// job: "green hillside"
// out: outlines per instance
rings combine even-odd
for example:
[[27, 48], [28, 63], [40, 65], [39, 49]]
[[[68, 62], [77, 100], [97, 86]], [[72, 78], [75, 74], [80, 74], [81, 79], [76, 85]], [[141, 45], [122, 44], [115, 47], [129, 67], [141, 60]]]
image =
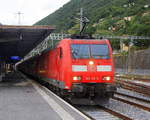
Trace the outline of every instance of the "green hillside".
[[86, 16], [90, 20], [90, 24], [87, 27], [87, 32], [89, 32], [101, 34], [106, 34], [125, 35], [129, 35], [150, 36], [150, 0], [72, 0], [66, 4], [61, 8], [36, 23], [38, 25], [54, 25], [56, 28], [56, 32], [66, 32], [75, 33], [79, 31], [79, 24], [75, 19], [75, 17], [79, 17], [78, 13], [81, 7], [83, 8]]

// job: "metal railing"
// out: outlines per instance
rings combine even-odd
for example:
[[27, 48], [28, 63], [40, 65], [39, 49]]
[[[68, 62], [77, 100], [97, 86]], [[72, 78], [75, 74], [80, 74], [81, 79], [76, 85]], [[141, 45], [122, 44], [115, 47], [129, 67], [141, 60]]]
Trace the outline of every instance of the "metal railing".
[[[51, 34], [42, 42], [36, 47], [27, 54], [20, 62], [22, 62], [33, 57], [37, 55], [39, 55], [44, 51], [49, 48], [54, 48], [55, 44], [54, 45], [54, 41], [58, 41], [63, 39], [66, 38], [70, 38], [71, 36], [71, 34], [63, 34], [57, 33], [53, 33]], [[92, 36], [97, 39], [99, 39], [103, 38], [104, 39], [121, 39], [119, 40], [128, 39], [132, 40], [137, 39], [141, 39], [150, 40], [150, 37], [138, 36], [116, 36], [100, 35], [96, 34]]]

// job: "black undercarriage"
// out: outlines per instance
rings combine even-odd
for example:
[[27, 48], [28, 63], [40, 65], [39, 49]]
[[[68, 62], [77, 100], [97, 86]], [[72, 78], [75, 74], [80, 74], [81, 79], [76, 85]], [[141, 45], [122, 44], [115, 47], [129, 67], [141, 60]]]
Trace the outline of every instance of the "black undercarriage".
[[84, 84], [73, 84], [72, 88], [72, 92], [74, 95], [72, 98], [72, 103], [75, 104], [93, 105], [98, 104], [104, 104], [108, 103], [109, 99], [109, 98], [113, 97], [115, 90], [116, 92], [116, 88], [115, 86], [111, 84], [99, 83], [86, 83]]
[[115, 86], [111, 84], [97, 83], [88, 83], [80, 84], [82, 83], [78, 84], [77, 83], [72, 85], [72, 89], [71, 90], [67, 90], [61, 89], [57, 87], [53, 86], [49, 84], [47, 84], [48, 89], [49, 88], [58, 95], [65, 99], [66, 99], [73, 104], [84, 105], [92, 105], [103, 104], [107, 104], [109, 100], [109, 98], [113, 97], [114, 92], [116, 91], [116, 87]]
[[79, 95], [79, 93], [83, 95], [84, 96], [92, 96], [90, 97], [99, 96], [104, 96], [109, 93], [114, 93], [112, 92], [116, 91], [116, 87], [112, 84], [100, 83], [77, 83], [72, 85], [72, 90], [70, 90], [74, 93], [78, 93], [76, 94]]

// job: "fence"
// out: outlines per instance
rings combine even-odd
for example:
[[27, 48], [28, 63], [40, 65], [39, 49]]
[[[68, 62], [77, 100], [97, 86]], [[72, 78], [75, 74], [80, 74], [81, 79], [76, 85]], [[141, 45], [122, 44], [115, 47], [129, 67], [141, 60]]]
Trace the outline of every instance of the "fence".
[[145, 75], [149, 75], [150, 77], [150, 48], [149, 50], [145, 50], [133, 51], [129, 54], [127, 55], [114, 56], [114, 60], [115, 68], [116, 73], [126, 74], [130, 74]]

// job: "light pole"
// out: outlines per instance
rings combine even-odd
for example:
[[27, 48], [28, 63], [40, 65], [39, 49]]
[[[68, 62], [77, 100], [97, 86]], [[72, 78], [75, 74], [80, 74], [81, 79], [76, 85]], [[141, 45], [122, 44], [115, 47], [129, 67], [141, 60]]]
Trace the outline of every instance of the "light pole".
[[21, 22], [21, 14], [24, 14], [19, 11], [17, 12], [19, 13], [15, 13], [18, 15], [18, 23], [20, 26]]

